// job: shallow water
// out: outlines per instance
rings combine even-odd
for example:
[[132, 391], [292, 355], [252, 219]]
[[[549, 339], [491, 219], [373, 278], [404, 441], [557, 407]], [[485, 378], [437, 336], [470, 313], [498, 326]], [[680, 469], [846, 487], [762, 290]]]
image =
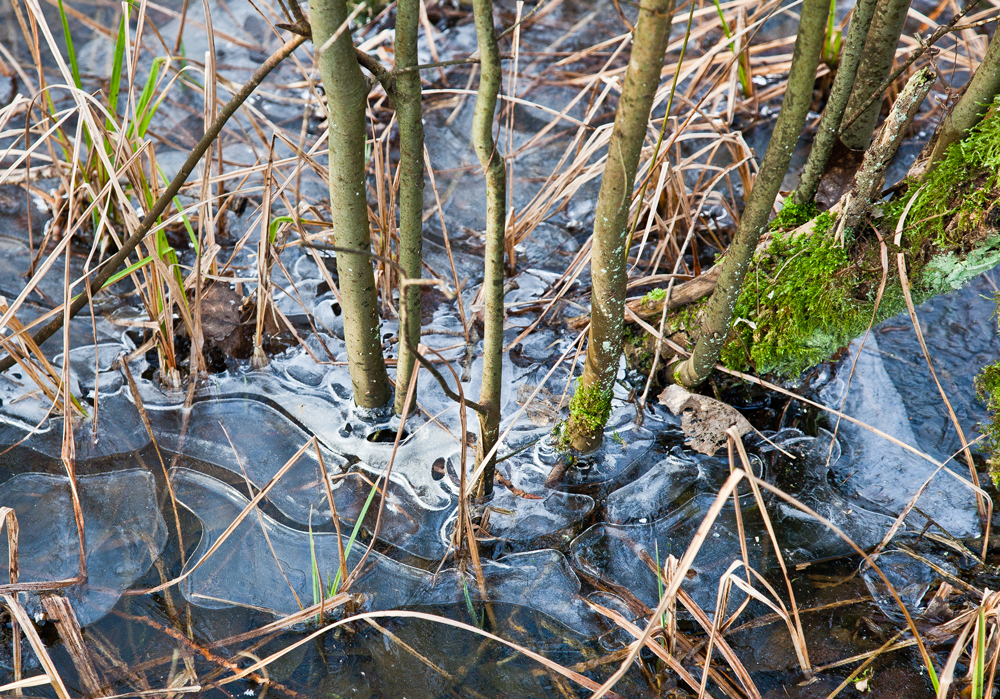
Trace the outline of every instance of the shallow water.
[[[320, 364], [297, 345], [278, 354], [260, 371], [233, 359], [194, 392], [191, 409], [183, 408], [187, 395], [162, 388], [152, 353], [130, 363], [156, 445], [115, 360], [136, 350], [138, 336], [113, 322], [144, 317], [129, 291], [100, 298], [97, 316], [71, 322], [70, 386], [95, 416], [73, 424], [90, 578], [67, 592], [88, 638], [115, 650], [120, 665], [102, 657], [100, 670], [118, 692], [140, 685], [119, 668], [140, 666], [152, 687], [164, 686], [188, 661], [203, 676], [247, 647], [260, 658], [303, 638], [306, 625], [256, 644], [227, 640], [308, 605], [337, 585], [338, 541], [324, 479], [328, 482], [345, 543], [358, 530], [346, 562], [353, 568], [372, 539], [380, 497], [365, 505], [393, 450], [374, 435], [395, 435], [398, 419], [374, 423], [352, 407], [339, 306], [312, 256], [288, 247], [274, 276], [277, 306], [293, 321]], [[560, 328], [541, 327], [505, 358], [502, 406], [507, 437], [499, 470], [509, 484], [483, 505], [483, 584], [445, 558], [452, 546], [463, 463], [459, 414], [438, 385], [423, 374], [418, 395], [421, 413], [409, 420], [389, 478], [376, 542], [352, 591], [355, 611], [411, 610], [431, 612], [487, 629], [571, 667], [618, 650], [632, 640], [588, 604], [607, 607], [640, 624], [658, 602], [662, 583], [648, 564], [682, 556], [729, 471], [725, 456], [705, 457], [684, 447], [678, 419], [655, 405], [638, 425], [622, 367], [605, 446], [567, 472], [554, 489], [545, 484], [562, 458], [549, 437], [573, 374], [563, 364], [545, 386], [544, 401], [514, 416], [574, 339]], [[765, 437], [746, 437], [755, 471], [825, 517], [862, 548], [876, 545], [928, 475], [961, 446], [904, 315], [876, 327], [864, 346], [824, 369], [804, 391], [926, 454], [923, 458], [852, 423], [820, 417], [818, 428], [780, 417]], [[326, 697], [577, 696], [582, 690], [504, 646], [421, 619], [385, 618], [327, 634], [270, 665], [271, 692]], [[0, 376], [0, 445], [21, 444], [0, 456], [0, 506], [13, 506], [21, 523], [20, 562], [23, 580], [73, 577], [79, 545], [62, 465], [63, 425], [21, 370]], [[859, 569], [851, 547], [838, 534], [769, 495], [764, 503], [802, 608], [872, 595], [875, 600], [803, 617], [814, 664], [878, 648], [882, 641], [863, 618], [900, 620], [870, 570], [834, 587]], [[985, 414], [972, 389], [973, 376], [999, 349], [989, 275], [918, 308], [936, 368], [969, 441]], [[448, 109], [427, 115], [428, 147], [435, 169], [467, 310], [480, 283], [483, 185], [467, 140], [472, 111], [470, 99], [450, 124]], [[740, 557], [741, 529], [750, 563], [786, 594], [762, 513], [748, 489], [741, 489], [739, 510], [727, 503], [681, 587], [711, 616], [715, 616], [720, 579]], [[548, 292], [590, 229], [596, 178], [517, 246], [519, 274], [506, 302], [528, 304]], [[782, 623], [736, 631], [731, 642], [765, 696], [826, 696], [850, 670], [832, 669], [806, 688]], [[974, 496], [958, 477], [937, 473], [903, 529], [966, 537], [980, 533]], [[6, 187], [0, 210], [0, 295], [16, 297], [29, 266], [27, 220], [39, 236], [45, 217], [20, 189]], [[234, 4], [214, 17], [215, 27], [241, 41], [216, 41], [217, 58], [230, 79], [242, 80], [276, 42], [250, 7]], [[467, 396], [479, 394], [480, 359], [463, 366], [463, 326], [454, 303], [438, 299], [425, 307], [423, 342], [454, 362]], [[513, 175], [515, 208], [528, 204], [568, 143], [566, 134], [516, 160]], [[881, 556], [914, 612], [921, 612], [941, 576], [896, 548]], [[897, 654], [881, 666], [871, 688], [885, 696], [921, 696], [928, 688], [911, 655]], [[198, 133], [201, 95], [182, 91], [156, 116], [162, 132]], [[529, 39], [536, 50], [559, 38], [591, 10], [590, 4], [566, 0]], [[564, 51], [588, 45], [623, 31], [612, 3], [602, 3], [589, 23], [564, 40]], [[321, 122], [320, 114], [262, 96], [254, 105], [274, 121], [305, 120], [311, 134]], [[63, 297], [60, 265], [26, 304], [22, 322], [46, 311]], [[441, 30], [437, 47], [442, 59], [471, 52], [475, 36], [469, 23]], [[425, 260], [442, 278], [450, 267], [437, 215], [427, 219]], [[514, 109], [513, 147], [521, 146], [551, 118], [536, 108]], [[206, 560], [204, 556], [249, 502], [306, 445], [265, 499]], [[104, 75], [108, 43], [97, 38], [79, 50], [88, 71]], [[633, 667], [616, 689], [623, 696], [654, 696], [642, 673]], [[49, 624], [40, 625], [71, 685], [77, 675]], [[560, 86], [541, 85], [531, 99], [561, 106], [574, 92]], [[226, 145], [226, 159], [251, 165], [258, 155], [234, 138]], [[208, 43], [196, 28], [185, 33], [187, 55], [203, 55]], [[531, 312], [508, 316], [507, 342], [538, 316]], [[254, 229], [254, 213], [228, 217], [233, 237]], [[325, 198], [323, 182], [306, 173], [300, 195]], [[129, 595], [186, 573], [184, 581], [164, 593]], [[947, 571], [962, 570], [938, 545], [924, 544]], [[235, 265], [253, 269], [253, 241], [236, 256]], [[170, 174], [183, 154], [166, 151], [157, 160]], [[775, 21], [760, 40], [783, 37], [789, 23]], [[772, 611], [752, 601], [738, 624]], [[231, 695], [261, 691], [251, 681], [227, 688]], [[47, 343], [57, 367], [63, 366], [60, 339]], [[298, 76], [283, 66], [272, 82], [286, 85]], [[732, 613], [745, 599], [734, 591], [725, 609]], [[948, 469], [967, 478], [966, 465], [951, 460]], [[680, 613], [681, 629], [696, 631], [690, 615]], [[203, 17], [201, 3], [191, 3], [189, 21]], [[390, 340], [397, 325], [386, 319], [382, 335]], [[177, 22], [164, 22], [163, 36], [176, 35]], [[82, 271], [82, 256], [73, 256], [70, 273]], [[190, 631], [191, 643], [164, 629]], [[657, 673], [655, 661], [643, 657], [645, 671]], [[584, 118], [582, 103], [568, 115]], [[602, 680], [608, 669], [586, 673]]]

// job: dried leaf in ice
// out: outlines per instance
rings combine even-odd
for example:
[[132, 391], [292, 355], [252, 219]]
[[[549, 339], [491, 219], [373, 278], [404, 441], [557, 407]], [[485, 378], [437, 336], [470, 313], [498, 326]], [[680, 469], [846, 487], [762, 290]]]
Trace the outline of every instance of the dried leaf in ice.
[[710, 456], [727, 443], [726, 431], [734, 425], [741, 436], [751, 431], [752, 427], [745, 417], [732, 407], [722, 402], [709, 397], [691, 393], [679, 385], [671, 384], [659, 395], [659, 402], [667, 407], [673, 413], [682, 417], [682, 429], [687, 438], [687, 444], [697, 451]]

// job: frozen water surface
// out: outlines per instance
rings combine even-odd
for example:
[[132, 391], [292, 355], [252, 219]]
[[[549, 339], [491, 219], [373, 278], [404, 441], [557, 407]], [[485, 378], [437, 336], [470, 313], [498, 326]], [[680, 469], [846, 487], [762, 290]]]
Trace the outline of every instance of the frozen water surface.
[[[641, 524], [598, 524], [585, 532], [571, 544], [574, 563], [585, 576], [610, 586], [614, 591], [630, 593], [649, 608], [655, 608], [659, 601], [660, 580], [654, 570], [657, 558], [661, 567], [671, 554], [680, 560], [715, 498], [702, 493], [661, 519]], [[710, 530], [681, 586], [706, 613], [714, 613], [720, 579], [732, 562], [741, 558], [736, 512], [731, 505], [723, 509]], [[766, 534], [753, 516], [753, 509], [744, 505], [741, 512], [747, 537], [746, 541], [751, 566], [759, 570]]]
[[[374, 609], [463, 604], [467, 594], [472, 599], [530, 607], [560, 622], [580, 634], [595, 635], [605, 627], [579, 596], [580, 583], [561, 554], [553, 550], [542, 550], [510, 555], [483, 565], [487, 596], [483, 599], [474, 576], [451, 569], [436, 575], [398, 562], [372, 551], [351, 591], [363, 595], [364, 609]], [[210, 558], [194, 569], [184, 582], [184, 594], [195, 605], [214, 608], [238, 605], [287, 614], [313, 603], [313, 550], [324, 589], [329, 591], [339, 566], [339, 553], [335, 533], [309, 533], [285, 527], [261, 512], [251, 512]], [[213, 478], [181, 468], [172, 479], [178, 500], [194, 513], [203, 526], [203, 536], [188, 565], [195, 565], [250, 502], [232, 488]], [[358, 540], [348, 554], [347, 565], [349, 572], [361, 561], [365, 546]]]
[[[166, 539], [166, 529], [157, 503], [155, 483], [149, 472], [135, 469], [96, 475], [78, 476], [76, 482], [84, 521], [87, 580], [62, 591], [72, 604], [81, 626], [86, 626], [100, 619], [112, 609], [122, 593], [147, 571], [162, 552]], [[17, 475], [0, 485], [0, 506], [14, 508], [21, 534], [18, 543], [19, 580], [25, 582], [51, 582], [77, 577], [79, 570], [79, 543], [68, 477], [28, 472]], [[5, 534], [0, 539], [0, 579], [8, 579], [8, 540]]]

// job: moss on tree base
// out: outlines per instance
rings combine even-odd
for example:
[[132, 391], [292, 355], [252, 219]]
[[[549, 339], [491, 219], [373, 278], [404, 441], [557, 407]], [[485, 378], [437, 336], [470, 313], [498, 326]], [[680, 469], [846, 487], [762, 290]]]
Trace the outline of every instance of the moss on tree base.
[[[868, 327], [906, 309], [894, 258], [899, 251], [905, 254], [909, 282], [915, 303], [958, 288], [1000, 262], [1000, 152], [1000, 116], [996, 105], [966, 139], [950, 147], [946, 159], [918, 181], [905, 183], [902, 193], [872, 213], [875, 229], [868, 226], [860, 236], [841, 245], [835, 238], [837, 220], [826, 212], [813, 217], [805, 227], [800, 224], [816, 211], [809, 205], [787, 204], [772, 223], [771, 240], [757, 249], [737, 302], [732, 326], [721, 360], [729, 368], [794, 378], [805, 369], [830, 358]], [[671, 314], [668, 327], [686, 326], [697, 332], [688, 310], [679, 309]], [[904, 225], [900, 247], [893, 242], [899, 218], [915, 196]], [[877, 310], [874, 305], [883, 274], [887, 275], [885, 292]], [[880, 237], [884, 240], [889, 259], [888, 269], [883, 273]]]
[[569, 406], [570, 414], [569, 420], [562, 427], [560, 446], [565, 449], [572, 449], [582, 453], [586, 453], [600, 446], [603, 436], [603, 429], [610, 416], [612, 393], [611, 389], [604, 391], [598, 386], [585, 387], [579, 379]]

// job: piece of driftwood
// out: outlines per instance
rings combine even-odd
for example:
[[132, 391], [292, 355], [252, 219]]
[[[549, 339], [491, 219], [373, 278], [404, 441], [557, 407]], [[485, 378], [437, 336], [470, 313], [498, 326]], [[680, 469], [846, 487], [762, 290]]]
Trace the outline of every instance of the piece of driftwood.
[[[674, 287], [670, 295], [668, 310], [672, 310], [697, 301], [713, 292], [722, 268], [716, 264], [697, 277]], [[665, 299], [651, 299], [647, 296], [627, 301], [626, 305], [637, 316], [646, 321], [654, 320], [658, 321], [662, 314]], [[582, 330], [590, 320], [589, 314], [571, 318], [567, 320], [568, 327], [577, 330]]]

